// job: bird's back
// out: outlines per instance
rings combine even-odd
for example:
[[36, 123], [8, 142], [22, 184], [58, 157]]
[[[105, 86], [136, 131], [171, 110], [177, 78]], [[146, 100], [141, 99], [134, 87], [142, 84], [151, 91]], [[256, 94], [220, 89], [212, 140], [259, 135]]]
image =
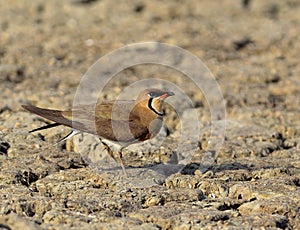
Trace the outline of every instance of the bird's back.
[[[96, 105], [82, 105], [76, 106], [71, 110], [62, 112], [63, 116], [64, 116], [73, 121], [74, 125], [73, 127], [82, 131], [83, 131], [99, 135], [100, 137], [114, 141], [127, 142], [133, 142], [145, 139], [148, 133], [148, 127], [144, 125], [141, 121], [141, 117], [134, 111], [135, 101], [123, 101], [107, 101], [100, 103]], [[76, 127], [77, 124], [80, 127]]]

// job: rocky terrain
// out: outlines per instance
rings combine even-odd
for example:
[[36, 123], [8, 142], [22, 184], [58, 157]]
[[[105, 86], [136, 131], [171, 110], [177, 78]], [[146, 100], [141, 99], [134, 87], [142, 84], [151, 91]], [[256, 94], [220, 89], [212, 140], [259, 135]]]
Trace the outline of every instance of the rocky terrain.
[[[300, 44], [300, 4], [299, 0], [201, 1], [152, 1], [66, 0], [36, 1], [14, 0], [0, 2], [0, 187], [0, 229], [227, 229], [300, 229], [300, 66], [299, 62]], [[45, 125], [47, 121], [22, 109], [20, 105], [29, 103], [42, 107], [60, 109], [71, 108], [79, 86], [86, 73], [94, 74], [92, 66], [98, 59], [127, 45], [151, 41], [182, 47], [188, 56], [175, 53], [162, 53], [158, 56], [164, 61], [170, 61], [174, 66], [167, 66], [151, 63], [132, 66], [116, 73], [97, 94], [102, 99], [115, 99], [126, 89], [132, 93], [126, 97], [134, 98], [140, 90], [139, 81], [145, 87], [171, 88], [177, 94], [167, 100], [165, 122], [168, 130], [163, 130], [160, 136], [152, 142], [130, 147], [124, 151], [124, 161], [130, 177], [125, 178], [118, 166], [108, 155], [96, 137], [88, 134], [78, 134], [64, 144], [54, 145], [57, 140], [69, 132], [69, 128], [61, 127], [30, 134], [29, 130]], [[116, 67], [125, 63], [142, 59], [153, 49], [151, 45], [145, 49], [137, 49], [132, 53], [128, 52], [117, 59], [102, 59], [107, 63], [98, 67], [108, 67], [112, 60]], [[206, 74], [215, 81], [213, 87], [205, 83], [199, 87], [188, 75], [175, 67], [189, 67], [190, 73], [205, 79]], [[195, 68], [188, 59], [191, 55], [202, 61], [203, 69]], [[110, 72], [98, 72], [100, 80]], [[223, 97], [221, 101], [214, 97], [219, 91]], [[180, 156], [188, 156], [188, 161], [181, 161]], [[226, 120], [226, 132], [223, 125]]]

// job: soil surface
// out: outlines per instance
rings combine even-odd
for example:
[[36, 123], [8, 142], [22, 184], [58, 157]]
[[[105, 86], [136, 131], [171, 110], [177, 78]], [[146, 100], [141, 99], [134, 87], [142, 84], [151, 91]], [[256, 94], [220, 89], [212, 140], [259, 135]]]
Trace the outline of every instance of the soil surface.
[[[299, 62], [300, 44], [300, 0], [238, 1], [234, 0], [216, 1], [160, 1], [60, 0], [43, 1], [10, 0], [0, 2], [0, 201], [0, 229], [7, 229], [233, 229], [300, 229], [300, 66]], [[31, 134], [27, 132], [49, 122], [22, 109], [20, 105], [29, 103], [42, 107], [60, 109], [71, 108], [82, 77], [93, 63], [105, 55], [129, 44], [148, 41], [154, 41], [178, 46], [196, 56], [208, 67], [219, 86], [223, 101], [210, 100], [209, 92], [214, 92], [215, 86], [206, 91], [197, 86], [188, 76], [173, 68], [152, 64], [133, 66], [117, 73], [100, 93], [100, 99], [116, 99], [128, 85], [134, 99], [141, 87], [133, 87], [136, 82], [152, 78], [151, 82], [145, 83], [147, 87], [166, 88], [171, 81], [176, 96], [166, 99], [165, 120], [167, 128], [152, 142], [124, 149], [123, 158], [130, 177], [125, 178], [117, 164], [111, 159], [97, 137], [87, 134], [78, 134], [64, 144], [53, 145], [57, 140], [69, 132], [69, 128], [59, 127]], [[173, 61], [174, 65], [189, 66], [186, 57], [162, 54], [163, 59]], [[121, 55], [119, 64], [135, 59], [146, 50], [137, 48], [136, 52]], [[225, 102], [226, 113], [214, 120], [212, 107], [221, 108]], [[204, 78], [204, 73], [190, 65], [190, 71]], [[192, 122], [184, 127], [180, 120], [199, 121], [199, 127]], [[222, 125], [226, 119], [226, 132], [223, 136]], [[182, 100], [182, 95], [186, 95], [192, 103]], [[190, 156], [185, 162], [180, 156]], [[178, 148], [179, 143], [184, 143], [184, 147]], [[196, 138], [190, 137], [190, 133], [196, 134]], [[163, 143], [158, 148], [154, 143]]]

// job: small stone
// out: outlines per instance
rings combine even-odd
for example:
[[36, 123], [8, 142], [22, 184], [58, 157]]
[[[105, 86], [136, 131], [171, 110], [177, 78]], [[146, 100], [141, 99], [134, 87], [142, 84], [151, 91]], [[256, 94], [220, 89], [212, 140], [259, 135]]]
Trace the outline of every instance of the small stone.
[[149, 199], [148, 197], [143, 205], [145, 207], [149, 207], [158, 205], [161, 201], [162, 200], [158, 197], [149, 197]]

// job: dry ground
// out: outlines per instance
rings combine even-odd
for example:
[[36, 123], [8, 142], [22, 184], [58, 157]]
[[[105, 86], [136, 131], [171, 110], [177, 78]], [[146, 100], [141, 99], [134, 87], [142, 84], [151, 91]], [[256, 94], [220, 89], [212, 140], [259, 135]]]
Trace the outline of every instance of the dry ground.
[[[135, 1], [83, 0], [49, 1], [1, 0], [0, 5], [0, 157], [0, 229], [97, 229], [101, 228], [188, 229], [212, 228], [245, 229], [264, 227], [270, 229], [300, 229], [300, 176], [300, 66], [299, 62], [300, 44], [300, 2], [296, 0], [279, 1], [281, 0], [250, 1], [248, 7], [236, 0], [208, 1]], [[204, 174], [199, 168], [208, 143], [210, 122], [209, 106], [200, 90], [177, 71], [160, 66], [144, 65], [125, 69], [109, 83], [103, 93], [103, 98], [115, 98], [121, 89], [141, 79], [160, 77], [188, 90], [187, 94], [192, 100], [198, 113], [203, 135], [198, 141], [198, 148], [192, 162], [180, 173], [175, 173], [143, 185], [139, 184], [144, 178], [123, 179], [100, 170], [102, 165], [87, 164], [85, 154], [92, 158], [97, 154], [102, 154], [103, 150], [91, 136], [77, 136], [65, 145], [51, 146], [55, 141], [65, 133], [68, 129], [58, 128], [32, 135], [26, 132], [46, 122], [23, 110], [20, 105], [29, 102], [38, 106], [62, 109], [72, 105], [76, 89], [84, 73], [97, 59], [114, 50], [128, 44], [142, 41], [158, 41], [182, 47], [200, 58], [209, 68], [220, 85], [226, 106], [227, 116], [226, 138], [218, 152], [215, 163]], [[180, 127], [176, 113], [168, 106], [166, 121], [171, 134], [167, 137], [164, 150], [146, 152], [128, 152], [126, 159], [138, 158], [141, 162], [148, 161], [155, 163], [168, 160], [179, 139]], [[177, 113], [188, 117], [189, 109], [183, 104]]]

